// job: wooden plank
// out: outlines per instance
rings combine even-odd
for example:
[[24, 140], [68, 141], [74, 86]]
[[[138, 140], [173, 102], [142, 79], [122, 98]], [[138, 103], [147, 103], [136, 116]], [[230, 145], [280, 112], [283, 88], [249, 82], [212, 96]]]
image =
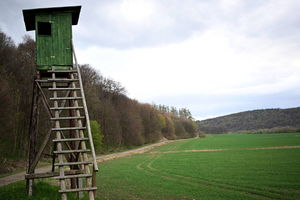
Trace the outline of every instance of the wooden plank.
[[[25, 176], [25, 179], [35, 179], [44, 178], [57, 177], [59, 176], [59, 172], [47, 172], [45, 173], [26, 174]], [[69, 171], [65, 171], [65, 175], [78, 175], [84, 173], [80, 170], [73, 170]]]
[[73, 192], [86, 191], [90, 191], [97, 190], [97, 187], [92, 187], [88, 188], [84, 188], [72, 189], [63, 190], [59, 190], [60, 193], [66, 193]]
[[53, 81], [58, 82], [76, 82], [79, 80], [77, 79], [49, 79], [46, 81], [51, 82], [55, 82]]
[[50, 100], [78, 100], [83, 98], [81, 97], [59, 97], [55, 98], [50, 98]]
[[79, 178], [85, 178], [93, 176], [90, 174], [84, 174], [72, 175], [64, 174], [68, 176], [59, 177], [58, 175], [58, 177], [54, 177], [54, 179], [64, 179]]
[[53, 52], [55, 57], [54, 60], [54, 64], [61, 65], [66, 65], [66, 69], [67, 69], [67, 65], [72, 66], [73, 64], [71, 47], [72, 29], [72, 18], [71, 13], [60, 13], [55, 15], [54, 16], [54, 21], [55, 21], [54, 25], [53, 46]]
[[61, 163], [63, 162], [59, 163], [55, 163], [55, 166], [64, 166], [79, 165], [84, 165], [93, 164], [93, 162], [89, 161], [85, 161], [83, 162], [73, 162]]
[[[52, 35], [48, 36], [49, 35], [40, 35], [38, 34], [38, 30], [36, 30], [36, 43], [37, 41], [36, 48], [37, 46], [36, 57], [37, 65], [38, 69], [44, 68], [53, 64], [51, 56], [53, 56], [53, 50], [52, 46], [53, 44], [52, 40], [53, 36], [53, 24], [51, 24], [52, 28]], [[45, 14], [38, 14], [40, 15], [36, 15], [36, 28], [38, 22], [47, 22], [51, 21], [51, 15]]]
[[86, 141], [90, 139], [86, 138], [65, 138], [63, 139], [59, 139], [61, 140], [55, 139], [54, 138], [53, 142], [65, 142], [80, 141]]
[[77, 73], [77, 70], [49, 70], [46, 72], [53, 73]]
[[80, 88], [48, 88], [48, 90], [53, 91], [66, 91], [71, 90], [69, 91], [74, 90], [80, 90]]
[[85, 119], [85, 117], [83, 116], [74, 116], [70, 117], [66, 117], [52, 118], [49, 119], [53, 120], [68, 120], [81, 119]]
[[83, 107], [82, 106], [79, 106], [75, 107], [51, 107], [50, 110], [72, 110], [73, 109], [74, 110], [79, 109], [83, 109]]
[[92, 150], [86, 149], [76, 149], [72, 150], [68, 150], [56, 151], [52, 152], [55, 154], [62, 154], [77, 153], [89, 152]]
[[62, 128], [52, 128], [52, 131], [61, 131], [76, 130], [83, 130], [87, 128], [85, 127], [66, 127]]

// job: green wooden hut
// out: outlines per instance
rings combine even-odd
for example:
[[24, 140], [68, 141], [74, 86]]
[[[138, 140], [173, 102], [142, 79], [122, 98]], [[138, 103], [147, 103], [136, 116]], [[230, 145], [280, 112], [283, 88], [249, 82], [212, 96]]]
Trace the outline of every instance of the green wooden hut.
[[36, 40], [36, 58], [37, 70], [50, 70], [53, 65], [56, 70], [66, 70], [70, 69], [73, 65], [72, 52], [72, 25], [76, 25], [78, 22], [81, 6], [73, 6], [71, 7], [63, 7], [43, 8], [35, 9], [23, 10], [23, 15], [27, 32], [28, 31], [35, 30]]

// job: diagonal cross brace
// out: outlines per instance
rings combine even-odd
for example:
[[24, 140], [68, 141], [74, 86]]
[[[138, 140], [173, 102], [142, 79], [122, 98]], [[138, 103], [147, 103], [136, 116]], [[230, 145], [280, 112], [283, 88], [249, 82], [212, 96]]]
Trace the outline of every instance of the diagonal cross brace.
[[[31, 171], [35, 169], [38, 162], [39, 161], [42, 154], [47, 144], [51, 138], [51, 128], [47, 133], [44, 139], [42, 144], [41, 145], [39, 150], [36, 155], [34, 160], [29, 168], [29, 171]], [[50, 118], [54, 117], [53, 116], [52, 111], [51, 113], [49, 102], [48, 104], [46, 96], [44, 93], [40, 85], [37, 81], [35, 81], [35, 85], [36, 83], [41, 93], [43, 98], [42, 99], [44, 105]], [[68, 143], [66, 143], [67, 146], [70, 151], [72, 149]], [[66, 101], [63, 101], [61, 105], [62, 107], [65, 105]], [[76, 158], [76, 156], [73, 152], [71, 155], [75, 158]], [[70, 91], [68, 91], [66, 95], [67, 96], [69, 96]], [[61, 131], [61, 133], [64, 139], [65, 137]], [[52, 165], [54, 164], [53, 162]]]

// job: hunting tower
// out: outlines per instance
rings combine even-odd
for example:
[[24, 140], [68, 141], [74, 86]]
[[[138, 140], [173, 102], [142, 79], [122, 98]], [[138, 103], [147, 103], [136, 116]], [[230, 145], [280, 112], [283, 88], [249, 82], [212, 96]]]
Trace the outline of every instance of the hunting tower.
[[[26, 28], [27, 31], [35, 30], [36, 42], [36, 73], [34, 81], [29, 137], [29, 152], [26, 178], [28, 194], [32, 196], [33, 183], [34, 179], [53, 177], [59, 180], [61, 189], [59, 190], [62, 200], [66, 200], [68, 192], [77, 192], [79, 199], [83, 196], [82, 191], [88, 192], [89, 199], [94, 200], [95, 192], [97, 190], [96, 183], [96, 173], [98, 169], [92, 137], [88, 112], [81, 78], [80, 69], [77, 63], [72, 40], [72, 25], [76, 25], [78, 22], [81, 6], [66, 7], [42, 8], [37, 9], [23, 10], [23, 15]], [[48, 132], [38, 150], [37, 149], [38, 127], [39, 107], [40, 97], [48, 114], [52, 127]], [[52, 171], [45, 173], [35, 173], [35, 169], [37, 164], [45, 150], [45, 148], [51, 139], [53, 146], [51, 153], [52, 159]], [[87, 158], [90, 153], [93, 159]], [[86, 143], [88, 143], [90, 148], [88, 149]], [[92, 172], [89, 166], [93, 166]]]

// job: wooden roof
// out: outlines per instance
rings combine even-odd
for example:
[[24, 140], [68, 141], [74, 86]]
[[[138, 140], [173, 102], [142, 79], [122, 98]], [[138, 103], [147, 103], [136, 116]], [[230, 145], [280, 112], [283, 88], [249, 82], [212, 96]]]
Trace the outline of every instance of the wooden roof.
[[72, 14], [72, 25], [76, 25], [78, 22], [81, 6], [72, 6], [68, 7], [57, 7], [43, 8], [31, 9], [27, 9], [23, 10], [23, 16], [27, 32], [28, 31], [35, 30], [35, 15], [40, 14], [44, 14], [58, 12], [71, 12]]

